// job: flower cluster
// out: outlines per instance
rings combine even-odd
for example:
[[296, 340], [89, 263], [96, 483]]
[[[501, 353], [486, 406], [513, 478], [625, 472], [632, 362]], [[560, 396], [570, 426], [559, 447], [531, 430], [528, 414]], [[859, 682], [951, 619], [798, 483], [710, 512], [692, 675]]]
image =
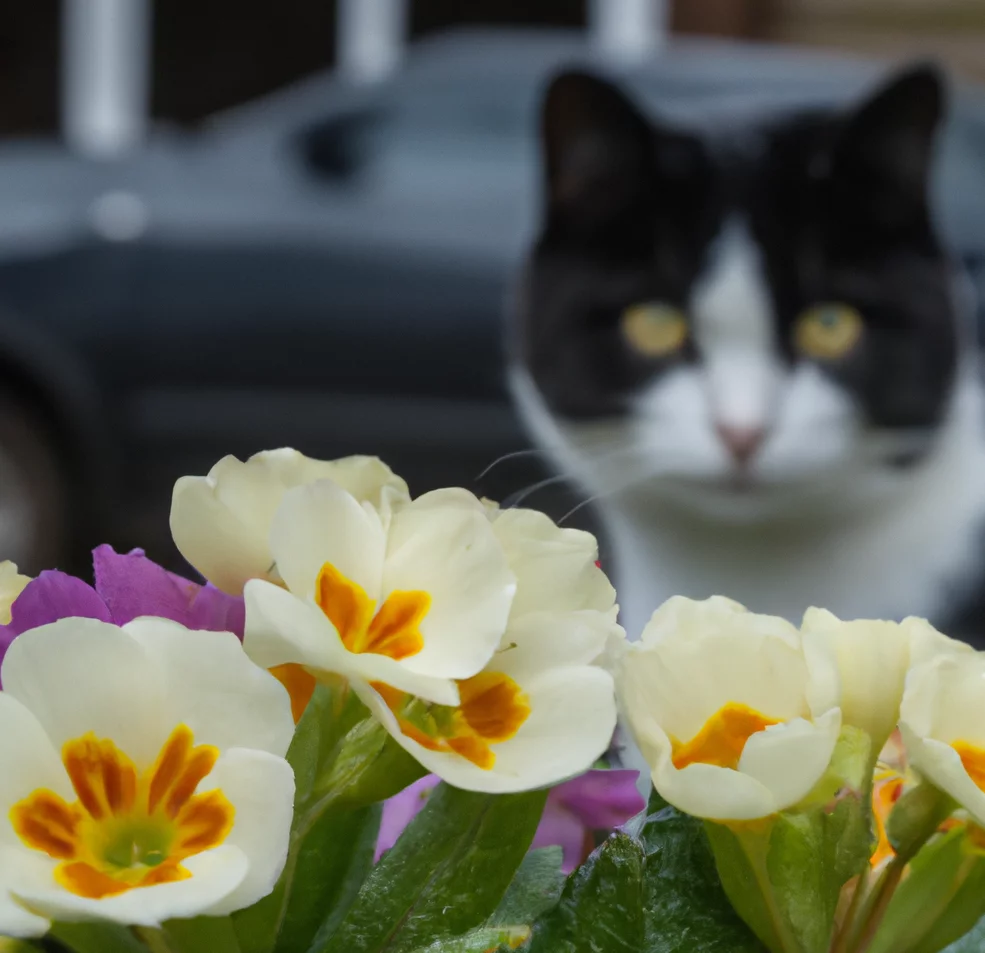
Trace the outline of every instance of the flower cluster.
[[[287, 449], [221, 460], [207, 476], [179, 479], [172, 499], [171, 530], [176, 547], [204, 581], [175, 576], [137, 551], [94, 550], [92, 584], [53, 569], [31, 578], [0, 562], [0, 941], [24, 952], [46, 932], [68, 950], [362, 953], [390, 949], [444, 953], [675, 948], [701, 953], [934, 953], [973, 935], [950, 953], [970, 953], [985, 936], [985, 657], [922, 621], [843, 621], [821, 609], [808, 609], [799, 627], [717, 596], [704, 601], [675, 597], [658, 609], [635, 643], [619, 627], [615, 592], [599, 565], [596, 539], [528, 509], [506, 509], [454, 487], [412, 497], [405, 482], [374, 457], [319, 462]], [[619, 711], [649, 769], [654, 791], [643, 811], [635, 773], [606, 767]]]
[[[915, 950], [944, 948], [922, 945], [910, 910], [907, 916], [893, 894], [906, 877], [911, 891], [927, 877], [940, 838], [959, 828], [968, 851], [977, 858], [985, 841], [979, 828], [985, 818], [985, 655], [936, 631], [923, 619], [842, 621], [825, 610], [808, 609], [799, 629], [782, 619], [754, 614], [722, 596], [699, 602], [676, 597], [655, 612], [638, 643], [625, 645], [616, 666], [619, 700], [651, 771], [656, 792], [680, 811], [704, 820], [729, 897], [771, 950], [835, 950], [904, 949], [899, 931], [908, 931]], [[811, 947], [782, 898], [768, 897], [781, 921], [788, 912], [792, 922], [763, 926], [753, 908], [761, 901], [733, 882], [736, 846], [755, 865], [757, 855], [771, 872], [767, 894], [776, 891], [795, 838], [776, 831], [793, 820], [818, 840], [834, 812], [852, 809], [860, 820], [854, 840], [843, 838], [837, 849], [857, 855], [852, 877], [835, 875], [828, 886], [841, 905], [832, 919], [818, 903], [823, 943]], [[985, 912], [985, 904], [976, 898], [970, 919], [949, 939], [955, 939]], [[948, 878], [938, 864], [934, 876]]]
[[[337, 800], [346, 809], [390, 795], [426, 770], [464, 790], [495, 793], [528, 791], [557, 784], [590, 768], [608, 749], [617, 720], [613, 677], [598, 663], [610, 641], [621, 639], [614, 591], [597, 564], [597, 543], [588, 533], [562, 529], [535, 511], [503, 510], [460, 489], [441, 490], [412, 499], [404, 482], [375, 458], [313, 461], [291, 449], [220, 461], [206, 477], [183, 477], [174, 488], [171, 522], [175, 545], [207, 582], [199, 584], [166, 571], [138, 551], [120, 555], [107, 545], [94, 550], [94, 585], [52, 569], [31, 580], [9, 563], [0, 564], [0, 800], [7, 819], [0, 845], [0, 935], [41, 936], [53, 922], [104, 921], [154, 929], [175, 918], [224, 917], [269, 895], [307, 832]], [[302, 787], [292, 741], [320, 685], [335, 702], [312, 713], [323, 735], [340, 734], [336, 748], [319, 752]], [[389, 743], [412, 756], [396, 770]], [[629, 817], [625, 809], [605, 825]]]

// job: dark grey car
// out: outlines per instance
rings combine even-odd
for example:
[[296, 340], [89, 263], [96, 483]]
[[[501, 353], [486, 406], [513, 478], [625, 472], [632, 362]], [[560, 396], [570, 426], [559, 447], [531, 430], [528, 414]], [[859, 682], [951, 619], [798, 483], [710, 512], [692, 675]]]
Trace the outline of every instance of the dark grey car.
[[[497, 457], [527, 446], [504, 389], [501, 326], [512, 276], [538, 216], [536, 103], [548, 75], [563, 65], [588, 62], [620, 77], [661, 114], [693, 124], [742, 124], [764, 113], [851, 98], [886, 68], [784, 49], [679, 41], [651, 62], [633, 67], [597, 61], [580, 34], [551, 32], [458, 33], [417, 46], [398, 75], [380, 86], [353, 88], [327, 74], [219, 117], [194, 136], [161, 129], [139, 156], [113, 163], [89, 163], [44, 143], [10, 143], [0, 151], [0, 552], [35, 570], [104, 539], [122, 547], [141, 543], [170, 560], [165, 520], [172, 482], [182, 473], [203, 473], [220, 455], [289, 444], [321, 458], [360, 452], [382, 455], [419, 490], [458, 483], [501, 497], [545, 476], [535, 456], [512, 458], [479, 483], [477, 475]], [[937, 175], [940, 218], [958, 254], [975, 268], [985, 257], [985, 94], [962, 89]], [[564, 500], [546, 495], [531, 500], [563, 508]]]

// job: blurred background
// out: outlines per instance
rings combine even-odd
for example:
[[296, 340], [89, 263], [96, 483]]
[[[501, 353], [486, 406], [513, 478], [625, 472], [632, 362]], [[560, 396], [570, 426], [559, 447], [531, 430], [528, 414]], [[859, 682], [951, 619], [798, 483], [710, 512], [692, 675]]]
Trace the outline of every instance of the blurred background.
[[[629, 0], [201, 0], [193, 4], [146, 0], [35, 0], [0, 5], [0, 552], [31, 572], [48, 565], [85, 570], [87, 548], [106, 540], [121, 550], [139, 544], [170, 566], [177, 562], [166, 527], [171, 485], [183, 473], [204, 473], [221, 456], [290, 444], [314, 456], [377, 453], [408, 479], [414, 492], [454, 483], [502, 500], [539, 486], [527, 500], [559, 518], [578, 502], [577, 493], [555, 481], [522, 432], [503, 385], [502, 328], [512, 281], [539, 214], [535, 106], [551, 71], [579, 60], [616, 74], [659, 111], [682, 116], [767, 110], [850, 98], [899, 59], [933, 56], [952, 69], [961, 87], [938, 182], [939, 213], [954, 247], [977, 276], [985, 253], [981, 180], [985, 149], [985, 106], [975, 81], [985, 78], [985, 5], [979, 0]], [[592, 522], [587, 508], [569, 523]]]

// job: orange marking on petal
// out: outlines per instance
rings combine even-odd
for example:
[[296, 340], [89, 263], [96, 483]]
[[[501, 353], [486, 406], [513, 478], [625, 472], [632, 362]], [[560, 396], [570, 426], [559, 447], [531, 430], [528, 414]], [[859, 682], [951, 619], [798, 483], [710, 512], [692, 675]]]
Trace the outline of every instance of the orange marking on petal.
[[176, 863], [165, 863], [149, 870], [137, 878], [117, 879], [82, 861], [59, 865], [54, 872], [54, 878], [64, 889], [78, 896], [90, 899], [99, 899], [120, 894], [135, 888], [188, 879], [193, 875]]
[[370, 624], [365, 651], [385, 655], [397, 661], [418, 654], [424, 647], [424, 639], [419, 629], [420, 625], [430, 608], [431, 598], [428, 593], [421, 591], [393, 591], [387, 598]]
[[700, 763], [733, 769], [737, 768], [745, 746], [751, 736], [779, 722], [763, 715], [744, 705], [729, 702], [713, 715], [690, 741], [683, 743], [673, 742], [673, 765], [680, 770], [694, 763]]
[[346, 648], [355, 653], [364, 653], [367, 633], [374, 614], [375, 603], [367, 594], [363, 588], [343, 575], [331, 563], [326, 563], [320, 571], [316, 583], [315, 600], [332, 623]]
[[870, 859], [870, 863], [873, 868], [879, 866], [885, 861], [896, 855], [888, 839], [887, 830], [888, 817], [903, 791], [904, 782], [902, 777], [891, 775], [880, 780], [876, 780], [873, 787], [872, 803], [877, 835], [877, 846]]
[[316, 685], [316, 680], [303, 666], [293, 663], [288, 663], [268, 669], [270, 673], [282, 683], [287, 690], [291, 701], [292, 714], [295, 724], [299, 722], [314, 692]]
[[486, 742], [479, 738], [467, 736], [448, 739], [448, 746], [452, 751], [484, 770], [490, 770], [495, 766], [496, 757]]
[[501, 743], [513, 738], [532, 712], [529, 701], [515, 681], [504, 674], [492, 672], [482, 672], [469, 679], [459, 681], [460, 699], [460, 710], [470, 729], [486, 742]]
[[979, 789], [985, 791], [985, 748], [963, 741], [952, 742], [952, 748], [957, 752], [966, 771], [971, 779]]
[[198, 785], [211, 771], [219, 755], [218, 749], [212, 746], [202, 745], [192, 749], [181, 774], [176, 780], [166, 801], [165, 810], [169, 817], [175, 818], [181, 810], [191, 799]]
[[83, 736], [66, 742], [62, 751], [63, 762], [81, 804], [91, 816], [97, 818], [128, 810], [128, 800], [134, 796], [136, 788], [136, 771], [131, 760], [108, 739], [98, 739], [90, 732]]
[[179, 834], [177, 845], [182, 856], [197, 853], [221, 845], [232, 828], [234, 819], [234, 808], [221, 791], [215, 790], [195, 797], [186, 805], [177, 819]]
[[78, 808], [67, 804], [62, 798], [53, 792], [43, 789], [39, 789], [23, 800], [14, 805], [10, 812], [10, 818], [13, 829], [27, 846], [44, 852], [54, 859], [69, 860], [76, 856], [78, 835], [78, 825], [83, 813]]
[[148, 797], [148, 811], [154, 812], [180, 774], [193, 744], [192, 731], [185, 726], [179, 726], [172, 733], [164, 745], [151, 771], [151, 779]]

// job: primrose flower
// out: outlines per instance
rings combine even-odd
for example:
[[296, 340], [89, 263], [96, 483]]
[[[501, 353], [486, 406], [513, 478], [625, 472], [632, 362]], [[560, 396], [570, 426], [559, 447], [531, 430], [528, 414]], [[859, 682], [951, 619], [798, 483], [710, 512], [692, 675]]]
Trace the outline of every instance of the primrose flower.
[[284, 757], [293, 732], [288, 695], [273, 677], [250, 662], [233, 634], [193, 632], [167, 620], [143, 618], [120, 628], [97, 620], [72, 618], [21, 633], [9, 648], [2, 666], [4, 689], [0, 696], [0, 803], [3, 813], [0, 859], [0, 933], [19, 937], [43, 935], [52, 920], [110, 920], [126, 925], [155, 926], [168, 919], [224, 914], [251, 905], [271, 891], [285, 863], [293, 810], [294, 776]]
[[406, 483], [375, 457], [354, 456], [333, 461], [313, 460], [290, 448], [257, 453], [244, 463], [229, 455], [218, 462], [206, 477], [181, 477], [174, 487], [170, 520], [174, 542], [186, 560], [219, 589], [238, 596], [249, 579], [260, 578], [278, 583], [282, 581], [270, 543], [270, 533], [275, 514], [287, 490], [328, 478], [352, 496], [360, 505], [367, 504], [375, 510], [385, 530], [392, 504], [410, 502]]
[[913, 669], [907, 677], [900, 718], [900, 729], [911, 766], [933, 785], [950, 795], [980, 825], [985, 826], [985, 653], [973, 653], [940, 655]]
[[0, 625], [7, 625], [11, 620], [11, 606], [27, 584], [31, 581], [29, 577], [18, 573], [18, 566], [10, 561], [0, 561]]
[[483, 509], [518, 581], [507, 625], [494, 655], [475, 676], [456, 680], [458, 701], [442, 705], [374, 681], [361, 697], [400, 744], [430, 771], [461, 789], [494, 792], [518, 791], [556, 783], [586, 770], [608, 748], [617, 720], [612, 676], [598, 663], [613, 641], [626, 639], [616, 620], [615, 592], [597, 565], [597, 542], [589, 533], [558, 528], [547, 516], [528, 510], [501, 510], [487, 503]]
[[801, 628], [804, 652], [812, 669], [811, 704], [818, 708], [841, 706], [843, 723], [865, 730], [872, 740], [874, 752], [878, 752], [896, 728], [907, 674], [912, 667], [940, 654], [972, 652], [971, 646], [942, 635], [923, 619], [911, 617], [900, 623], [872, 620], [842, 621], [826, 610], [811, 608], [805, 614]]
[[718, 596], [701, 603], [675, 596], [654, 613], [639, 642], [628, 646], [619, 665], [618, 679], [621, 702], [637, 742], [652, 771], [653, 783], [660, 794], [678, 809], [695, 816], [722, 821], [744, 821], [764, 817], [794, 805], [808, 795], [827, 770], [842, 725], [839, 707], [815, 708], [810, 702], [809, 672], [798, 631], [783, 619], [750, 613], [738, 604]]
[[517, 585], [501, 546], [477, 498], [463, 490], [436, 490], [391, 511], [384, 519], [375, 507], [361, 502], [338, 483], [325, 479], [286, 491], [273, 519], [269, 546], [283, 584], [254, 579], [245, 588], [247, 619], [244, 646], [255, 662], [276, 671], [292, 691], [297, 713], [317, 679], [341, 674], [362, 692], [370, 682], [446, 705], [458, 705], [460, 695], [453, 679], [466, 679], [480, 672], [499, 645]]

